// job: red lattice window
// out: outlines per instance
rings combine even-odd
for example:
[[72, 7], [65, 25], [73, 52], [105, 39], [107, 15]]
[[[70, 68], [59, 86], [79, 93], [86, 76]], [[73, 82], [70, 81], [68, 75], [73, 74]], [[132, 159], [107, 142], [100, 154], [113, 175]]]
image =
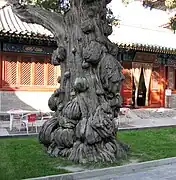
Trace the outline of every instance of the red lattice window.
[[3, 63], [4, 74], [3, 79], [3, 86], [7, 87], [8, 86], [14, 86], [20, 88], [36, 88], [35, 86], [39, 86], [37, 88], [46, 88], [44, 87], [51, 88], [57, 86], [57, 71], [56, 67], [55, 67], [49, 63], [49, 57], [42, 56], [28, 55], [22, 55], [18, 53], [19, 54], [13, 55], [5, 55], [3, 58], [4, 62]]
[[31, 62], [32, 62], [30, 57], [23, 57], [21, 63], [21, 75], [20, 84], [23, 85], [31, 85], [31, 67], [32, 69], [31, 65], [32, 66]]
[[51, 86], [56, 86], [57, 82], [56, 80], [57, 80], [56, 70], [54, 66], [54, 65], [48, 63], [48, 85]]
[[17, 81], [17, 57], [14, 56], [14, 57], [7, 56], [5, 59], [5, 80], [4, 85], [7, 86], [12, 85], [16, 85]]
[[40, 86], [44, 85], [44, 79], [45, 81], [44, 74], [44, 59], [42, 58], [38, 59], [40, 58], [36, 59], [39, 60], [35, 62], [35, 66], [34, 69], [35, 67], [34, 74], [34, 85], [42, 85]]

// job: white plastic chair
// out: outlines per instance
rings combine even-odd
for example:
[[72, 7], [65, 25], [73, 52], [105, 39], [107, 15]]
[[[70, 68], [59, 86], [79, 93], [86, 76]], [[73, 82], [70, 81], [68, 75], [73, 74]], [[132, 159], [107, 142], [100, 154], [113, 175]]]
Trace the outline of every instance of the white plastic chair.
[[18, 109], [11, 109], [8, 111], [7, 112], [10, 116], [10, 122], [9, 127], [11, 132], [13, 128], [13, 126], [14, 122], [15, 124], [19, 124], [22, 116], [27, 112], [26, 110]]
[[[38, 127], [41, 127], [46, 121], [52, 117], [51, 114], [52, 113], [44, 113], [40, 112], [39, 115], [37, 112], [37, 114], [35, 113], [29, 113], [21, 117], [21, 122], [20, 124], [24, 123], [25, 127], [27, 131], [27, 135], [29, 132], [29, 127], [35, 127], [36, 134], [38, 131]], [[39, 117], [40, 119], [37, 118]], [[36, 115], [38, 114], [38, 116]], [[20, 128], [21, 130], [21, 127]]]
[[37, 134], [37, 128], [36, 124], [37, 118], [37, 114], [33, 113], [29, 113], [24, 115], [21, 117], [21, 119], [19, 131], [21, 130], [21, 126], [23, 123], [27, 131], [27, 135], [29, 132], [29, 127], [35, 127], [36, 131]]
[[129, 108], [120, 108], [120, 110], [118, 118], [119, 122], [118, 121], [119, 127], [121, 125], [122, 121], [121, 122], [122, 115], [125, 120], [124, 123], [130, 124], [129, 123], [129, 118], [127, 117], [128, 113], [130, 110]]

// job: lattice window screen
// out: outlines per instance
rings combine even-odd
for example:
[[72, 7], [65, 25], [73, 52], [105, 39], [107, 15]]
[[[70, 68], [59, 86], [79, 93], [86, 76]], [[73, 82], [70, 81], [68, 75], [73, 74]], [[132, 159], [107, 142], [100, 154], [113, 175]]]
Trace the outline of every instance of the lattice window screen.
[[40, 86], [44, 85], [44, 59], [41, 59], [35, 62], [34, 80], [34, 85], [42, 85]]
[[61, 76], [61, 71], [60, 66], [56, 66], [54, 67], [55, 69], [55, 75], [54, 73], [55, 81], [55, 86], [58, 86], [58, 80], [57, 82], [58, 76]]
[[[44, 86], [46, 85], [51, 88], [58, 86], [57, 79], [58, 75], [60, 75], [60, 71], [58, 67], [46, 62], [46, 57], [42, 56], [21, 56], [17, 58], [17, 56], [13, 56], [9, 55], [4, 57], [5, 60], [4, 65], [5, 75], [3, 80], [5, 81], [4, 85], [7, 86], [11, 85], [18, 86], [31, 86], [29, 87], [36, 86]], [[20, 58], [19, 62], [16, 60]], [[47, 82], [44, 81], [47, 80]], [[44, 70], [46, 69], [47, 71]], [[47, 72], [46, 74], [44, 73]]]
[[17, 83], [17, 57], [9, 57], [9, 56], [5, 58], [5, 80], [4, 85], [8, 86], [11, 85], [16, 85]]
[[23, 85], [31, 85], [31, 73], [32, 69], [31, 65], [32, 66], [31, 62], [32, 62], [30, 57], [26, 57], [22, 59], [21, 66], [21, 77], [20, 84]]
[[57, 68], [53, 65], [49, 63], [48, 64], [48, 85], [51, 86], [56, 86], [57, 84]]

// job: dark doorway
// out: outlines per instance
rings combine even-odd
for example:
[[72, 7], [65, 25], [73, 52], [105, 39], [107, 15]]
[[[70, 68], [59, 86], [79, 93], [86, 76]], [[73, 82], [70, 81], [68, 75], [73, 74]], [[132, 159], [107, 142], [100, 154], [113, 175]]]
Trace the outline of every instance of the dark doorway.
[[142, 68], [139, 82], [139, 87], [138, 91], [137, 104], [139, 106], [145, 106], [146, 92], [145, 79], [144, 80], [143, 68]]
[[[137, 106], [145, 106], [146, 92], [145, 80], [144, 79], [143, 68], [142, 68], [139, 82], [139, 86], [137, 96]], [[133, 84], [132, 99], [134, 108], [136, 106], [135, 103], [135, 90], [136, 88], [134, 82], [134, 77], [133, 80]]]
[[134, 109], [135, 105], [135, 91], [136, 89], [134, 81], [134, 77], [132, 77], [132, 83], [133, 81], [132, 88], [132, 106]]

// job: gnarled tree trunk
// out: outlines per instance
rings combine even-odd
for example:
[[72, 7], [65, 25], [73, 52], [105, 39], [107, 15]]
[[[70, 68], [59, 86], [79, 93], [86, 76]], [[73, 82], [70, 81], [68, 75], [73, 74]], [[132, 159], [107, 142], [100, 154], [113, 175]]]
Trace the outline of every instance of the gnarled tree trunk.
[[112, 0], [74, 0], [70, 1], [70, 10], [63, 15], [49, 12], [43, 9], [31, 6], [23, 6], [17, 3], [13, 0], [9, 1], [12, 5], [14, 10], [20, 18], [28, 22], [34, 22], [42, 25], [51, 31], [55, 36], [58, 46], [57, 50], [53, 51], [52, 62], [56, 65], [61, 65], [61, 73], [60, 88], [56, 90], [49, 100], [49, 106], [51, 110], [55, 111], [55, 116], [44, 124], [39, 134], [39, 141], [46, 146], [48, 153], [54, 156], [65, 156], [72, 160], [77, 162], [98, 161], [108, 161], [113, 162], [125, 156], [129, 147], [121, 143], [116, 140], [116, 120], [121, 104], [120, 89], [121, 81], [123, 80], [122, 67], [116, 58], [118, 53], [118, 48], [106, 38], [112, 33], [112, 28], [108, 23], [106, 5]]

